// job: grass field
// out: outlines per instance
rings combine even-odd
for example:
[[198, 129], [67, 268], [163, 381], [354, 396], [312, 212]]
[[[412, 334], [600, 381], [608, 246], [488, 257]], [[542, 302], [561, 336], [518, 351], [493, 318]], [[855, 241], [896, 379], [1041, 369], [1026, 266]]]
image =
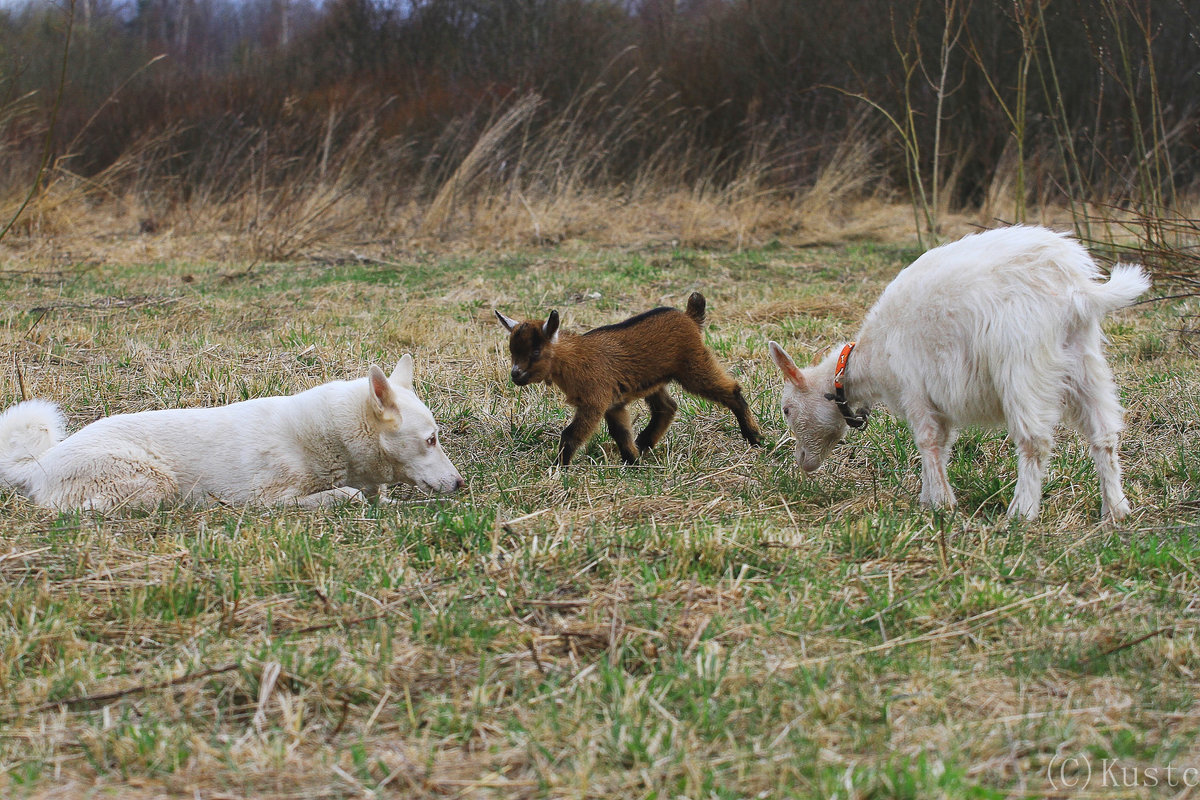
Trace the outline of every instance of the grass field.
[[[0, 789], [3, 797], [238, 798], [403, 797], [730, 798], [752, 797], [941, 798], [1091, 796], [1187, 796], [1185, 768], [1200, 768], [1200, 373], [1194, 299], [1140, 305], [1109, 318], [1110, 355], [1129, 413], [1123, 455], [1133, 516], [1115, 529], [1098, 526], [1099, 498], [1086, 448], [1074, 433], [1061, 433], [1039, 523], [1014, 525], [1003, 518], [1015, 477], [1014, 457], [1000, 432], [967, 432], [950, 469], [961, 511], [935, 515], [917, 508], [918, 456], [906, 429], [884, 413], [846, 441], [816, 477], [799, 476], [777, 407], [780, 382], [767, 357], [767, 339], [781, 340], [799, 360], [850, 334], [887, 281], [917, 253], [892, 246], [854, 246], [741, 252], [567, 247], [492, 255], [396, 254], [388, 260], [285, 264], [79, 263], [32, 268], [10, 261], [0, 273], [0, 406], [20, 399], [15, 360], [30, 394], [60, 401], [75, 428], [104, 414], [289, 393], [415, 354], [418, 389], [441, 423], [446, 450], [469, 484], [452, 500], [396, 489], [399, 505], [328, 510], [175, 509], [111, 519], [49, 513], [12, 494], [0, 494]], [[569, 412], [555, 389], [511, 385], [505, 339], [491, 309], [522, 317], [558, 307], [572, 329], [608, 323], [661, 303], [681, 306], [694, 288], [709, 298], [708, 342], [745, 386], [769, 446], [749, 448], [727, 410], [687, 396], [661, 447], [635, 468], [623, 467], [607, 434], [599, 434], [566, 471], [548, 468]]]

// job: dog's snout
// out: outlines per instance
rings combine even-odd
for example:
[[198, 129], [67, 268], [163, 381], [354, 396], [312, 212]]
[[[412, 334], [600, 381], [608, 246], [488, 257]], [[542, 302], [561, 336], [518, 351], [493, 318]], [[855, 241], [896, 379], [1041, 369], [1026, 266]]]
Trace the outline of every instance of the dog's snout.
[[456, 478], [454, 487], [453, 491], [458, 491], [464, 488], [466, 484], [464, 479], [460, 476]]

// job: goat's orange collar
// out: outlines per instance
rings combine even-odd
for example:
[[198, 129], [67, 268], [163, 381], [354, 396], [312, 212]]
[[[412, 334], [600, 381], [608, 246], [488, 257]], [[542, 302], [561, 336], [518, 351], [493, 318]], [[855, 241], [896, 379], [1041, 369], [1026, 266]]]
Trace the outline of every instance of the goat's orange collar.
[[860, 409], [857, 413], [851, 410], [846, 399], [844, 383], [843, 381], [849, 357], [856, 345], [856, 341], [845, 344], [837, 359], [833, 382], [835, 393], [826, 395], [826, 399], [833, 401], [849, 427], [860, 428], [866, 424], [869, 413], [868, 409]]
[[844, 345], [837, 360], [834, 376], [834, 384], [835, 390], [840, 390], [844, 391], [843, 379], [849, 357], [856, 345], [856, 342], [851, 342]]

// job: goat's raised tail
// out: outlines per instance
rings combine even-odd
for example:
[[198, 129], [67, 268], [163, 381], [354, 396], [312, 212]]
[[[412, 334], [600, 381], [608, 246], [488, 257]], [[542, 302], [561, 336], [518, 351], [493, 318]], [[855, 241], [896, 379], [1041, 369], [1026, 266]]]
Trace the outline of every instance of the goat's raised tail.
[[693, 319], [700, 327], [704, 325], [706, 314], [706, 301], [703, 295], [698, 292], [693, 292], [690, 296], [687, 303], [686, 310], [687, 315]]
[[38, 458], [65, 437], [65, 421], [59, 408], [51, 402], [36, 399], [19, 403], [0, 415], [0, 485], [23, 489], [27, 486]]
[[1150, 288], [1151, 280], [1141, 265], [1131, 264], [1117, 264], [1112, 268], [1109, 282], [1095, 286], [1094, 300], [1105, 313], [1130, 305], [1139, 296]]

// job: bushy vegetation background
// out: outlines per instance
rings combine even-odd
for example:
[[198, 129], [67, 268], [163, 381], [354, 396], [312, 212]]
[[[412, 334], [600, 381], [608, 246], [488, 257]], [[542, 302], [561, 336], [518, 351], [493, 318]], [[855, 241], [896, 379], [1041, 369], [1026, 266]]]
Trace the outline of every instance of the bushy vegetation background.
[[522, 236], [559, 239], [595, 226], [564, 206], [585, 196], [638, 204], [681, 192], [741, 211], [766, 197], [803, 203], [797, 213], [742, 220], [735, 237], [757, 230], [787, 231], [849, 202], [893, 192], [913, 202], [921, 232], [936, 232], [945, 212], [966, 209], [1009, 221], [1025, 219], [1031, 207], [1068, 206], [1078, 221], [1100, 208], [1159, 213], [1197, 189], [1199, 17], [1184, 0], [859, 0], [833, 3], [813, 0], [336, 0], [138, 0], [76, 0], [66, 6], [35, 3], [0, 10], [0, 145], [10, 166], [0, 177], [0, 197], [19, 200], [48, 155], [44, 185], [59, 183], [55, 202], [42, 197], [27, 225], [53, 224], [67, 192], [93, 207], [119, 199], [144, 228], [197, 224], [199, 216], [250, 231], [283, 214], [285, 226], [258, 243], [265, 256], [284, 256], [347, 226], [445, 235], [506, 214], [519, 219]]

